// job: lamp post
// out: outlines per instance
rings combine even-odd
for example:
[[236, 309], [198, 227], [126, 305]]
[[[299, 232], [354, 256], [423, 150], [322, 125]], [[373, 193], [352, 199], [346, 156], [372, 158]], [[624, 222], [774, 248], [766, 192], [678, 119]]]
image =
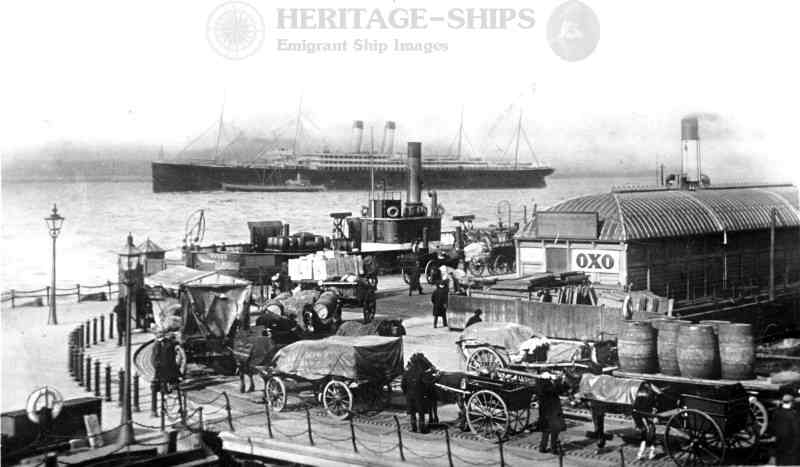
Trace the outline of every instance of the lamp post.
[[135, 442], [134, 432], [132, 424], [131, 387], [131, 310], [135, 293], [134, 289], [137, 284], [136, 275], [140, 268], [141, 251], [134, 246], [132, 234], [128, 234], [127, 241], [122, 250], [118, 253], [121, 282], [125, 285], [126, 301], [124, 330], [125, 334], [125, 371], [123, 385], [123, 405], [121, 415], [121, 425], [118, 440], [121, 445], [128, 445]]
[[50, 308], [48, 319], [48, 324], [58, 325], [56, 311], [56, 240], [62, 227], [63, 222], [65, 218], [59, 215], [55, 204], [54, 203], [51, 215], [43, 219], [45, 220], [52, 240], [52, 262], [51, 287], [49, 300]]

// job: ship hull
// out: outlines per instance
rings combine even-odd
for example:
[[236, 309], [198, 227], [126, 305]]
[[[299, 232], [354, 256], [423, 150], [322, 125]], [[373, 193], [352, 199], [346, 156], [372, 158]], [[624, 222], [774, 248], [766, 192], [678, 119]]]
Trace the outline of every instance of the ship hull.
[[[222, 190], [224, 184], [262, 184], [278, 185], [299, 176], [313, 185], [322, 185], [327, 190], [363, 190], [368, 188], [370, 183], [370, 171], [362, 169], [322, 170], [306, 168], [270, 168], [201, 164], [162, 162], [152, 162], [152, 180], [153, 192], [209, 191]], [[553, 173], [553, 168], [541, 167], [497, 169], [427, 169], [423, 168], [424, 189], [456, 189], [541, 188], [546, 186], [545, 177]], [[374, 176], [376, 185], [383, 186], [388, 190], [401, 190], [406, 188], [408, 184], [405, 170], [384, 170], [376, 169]]]

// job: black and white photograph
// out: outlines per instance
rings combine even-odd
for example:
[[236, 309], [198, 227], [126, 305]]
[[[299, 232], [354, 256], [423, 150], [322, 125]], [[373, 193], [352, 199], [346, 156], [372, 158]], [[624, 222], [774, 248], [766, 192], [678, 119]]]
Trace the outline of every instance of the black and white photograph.
[[101, 1], [9, 0], [0, 4], [0, 264], [0, 464], [32, 467], [193, 466], [561, 467], [800, 465], [800, 75], [799, 4], [793, 1], [651, 0], [241, 0]]

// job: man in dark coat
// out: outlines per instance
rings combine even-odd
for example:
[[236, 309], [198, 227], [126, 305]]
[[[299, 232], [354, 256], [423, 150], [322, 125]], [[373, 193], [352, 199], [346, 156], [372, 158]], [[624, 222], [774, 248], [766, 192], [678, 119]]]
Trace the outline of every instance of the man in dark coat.
[[794, 405], [794, 397], [790, 394], [785, 394], [780, 405], [773, 411], [773, 419], [771, 423], [772, 430], [776, 437], [775, 448], [775, 453], [776, 465], [800, 465], [800, 411]]
[[433, 314], [434, 320], [433, 327], [437, 328], [439, 318], [441, 317], [443, 322], [443, 326], [447, 328], [447, 319], [446, 314], [448, 303], [449, 289], [446, 281], [441, 280], [436, 283], [436, 288], [431, 297], [431, 301], [433, 305]]
[[[177, 343], [172, 334], [168, 333], [162, 332], [153, 344], [154, 346], [151, 358], [151, 363], [155, 371], [154, 377], [151, 383], [151, 389], [155, 397], [159, 391], [163, 395], [171, 393], [173, 388], [180, 390], [178, 385], [181, 375], [180, 365], [178, 361], [178, 355]], [[183, 413], [182, 397], [179, 392], [178, 400], [181, 413]]]
[[[558, 455], [559, 445], [558, 437], [560, 432], [566, 430], [566, 425], [564, 419], [558, 392], [560, 388], [558, 381], [547, 379], [541, 379], [537, 381], [536, 389], [539, 405], [539, 418], [542, 434], [539, 451], [543, 453], [548, 452], [552, 452]], [[550, 448], [548, 448], [548, 441], [550, 441]]]
[[116, 322], [116, 326], [118, 334], [119, 342], [123, 342], [124, 335], [126, 328], [126, 301], [124, 297], [119, 297], [118, 301], [113, 310], [113, 312], [115, 315]]
[[408, 271], [409, 283], [409, 291], [408, 293], [410, 297], [413, 291], [418, 291], [419, 295], [424, 295], [423, 290], [420, 282], [421, 270], [420, 266], [418, 261], [414, 261], [410, 266]]

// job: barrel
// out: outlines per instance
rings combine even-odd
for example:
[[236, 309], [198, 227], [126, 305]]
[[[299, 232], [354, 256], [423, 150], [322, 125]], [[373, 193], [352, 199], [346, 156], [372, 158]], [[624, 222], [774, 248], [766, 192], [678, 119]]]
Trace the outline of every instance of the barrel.
[[713, 326], [714, 334], [718, 336], [719, 335], [719, 331], [720, 325], [729, 324], [730, 324], [730, 321], [720, 320], [702, 320], [698, 322], [700, 323], [698, 324], [705, 324]]
[[655, 373], [657, 369], [656, 332], [650, 322], [644, 321], [624, 321], [618, 342], [618, 354], [620, 369], [624, 371], [643, 373]]
[[755, 354], [755, 344], [751, 325], [744, 323], [728, 323], [719, 325], [718, 337], [719, 345], [721, 375], [723, 379], [740, 380], [750, 379], [754, 378]]
[[654, 327], [657, 327], [657, 352], [660, 372], [667, 375], [680, 376], [680, 371], [677, 358], [677, 346], [676, 346], [679, 327], [692, 323], [690, 321], [682, 320], [673, 320], [665, 319], [654, 322]]
[[711, 325], [703, 324], [681, 325], [678, 331], [676, 353], [681, 376], [709, 379], [718, 379], [719, 357], [717, 350], [717, 338]]
[[314, 305], [314, 309], [318, 317], [325, 319], [332, 317], [336, 309], [338, 300], [336, 293], [331, 291], [327, 291], [321, 294]]

